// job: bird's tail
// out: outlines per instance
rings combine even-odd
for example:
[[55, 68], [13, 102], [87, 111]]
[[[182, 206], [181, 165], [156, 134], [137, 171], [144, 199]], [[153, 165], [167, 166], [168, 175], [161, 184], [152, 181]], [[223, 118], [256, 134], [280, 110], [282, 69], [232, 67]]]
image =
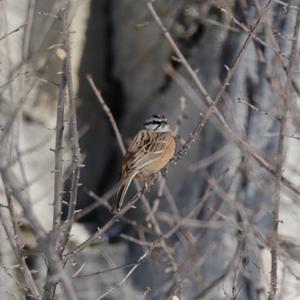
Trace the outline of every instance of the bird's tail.
[[129, 186], [135, 174], [132, 176], [131, 176], [127, 179], [125, 181], [121, 180], [121, 181], [118, 188], [115, 199], [112, 205], [111, 212], [115, 212], [121, 209], [123, 202], [125, 196]]

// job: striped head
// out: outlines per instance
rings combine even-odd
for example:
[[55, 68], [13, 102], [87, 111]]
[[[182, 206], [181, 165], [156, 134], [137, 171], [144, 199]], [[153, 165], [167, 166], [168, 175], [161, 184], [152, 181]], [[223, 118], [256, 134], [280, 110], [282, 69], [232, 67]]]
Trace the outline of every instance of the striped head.
[[165, 116], [158, 114], [154, 114], [156, 115], [153, 115], [148, 119], [144, 122], [144, 129], [149, 130], [153, 130], [157, 132], [169, 132], [171, 131], [169, 125]]

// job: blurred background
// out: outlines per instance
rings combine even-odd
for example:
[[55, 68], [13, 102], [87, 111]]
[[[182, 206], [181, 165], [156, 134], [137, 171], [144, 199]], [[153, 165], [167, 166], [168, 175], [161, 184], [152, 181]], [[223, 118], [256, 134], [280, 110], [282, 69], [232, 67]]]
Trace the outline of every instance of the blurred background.
[[[214, 99], [219, 99], [217, 107], [185, 155], [168, 169], [165, 182], [160, 180], [145, 195], [150, 206], [140, 201], [92, 243], [70, 259], [66, 268], [79, 299], [254, 299], [300, 299], [299, 236], [300, 155], [299, 66], [299, 1], [229, 0], [158, 0], [154, 1], [116, 0], [51, 1], [47, 0], [2, 0], [0, 4], [0, 86], [1, 170], [12, 170], [14, 181], [46, 232], [52, 229], [54, 186], [54, 159], [56, 112], [65, 53], [57, 51], [63, 47], [64, 35], [60, 13], [67, 5], [72, 75], [82, 164], [77, 201], [78, 214], [71, 233], [69, 249], [78, 246], [110, 221], [112, 217], [109, 209], [119, 177], [122, 153], [111, 125], [87, 78], [89, 74], [106, 102], [120, 130], [125, 145], [140, 130], [145, 119], [155, 113], [166, 115], [176, 135], [178, 152], [188, 139]], [[20, 207], [16, 205], [16, 220], [27, 257], [26, 262], [42, 295], [47, 268], [30, 228], [30, 222]], [[18, 283], [17, 263], [3, 226], [1, 233], [0, 299], [24, 299], [24, 292]], [[69, 190], [72, 159], [68, 104], [66, 100], [64, 117], [65, 123], [63, 152], [65, 189]], [[276, 296], [271, 294], [271, 251], [275, 246], [278, 264]], [[1, 183], [0, 196], [2, 215], [9, 224], [13, 223], [7, 214], [5, 191]], [[63, 291], [59, 285], [55, 297], [50, 299], [64, 299]], [[133, 185], [125, 199], [129, 199], [137, 193]], [[280, 199], [279, 219], [275, 220], [276, 203]], [[66, 193], [63, 217], [67, 214], [68, 197]], [[178, 54], [176, 46], [180, 50], [191, 70]], [[165, 26], [167, 33], [163, 33], [159, 22]], [[279, 223], [278, 237], [274, 228]]]

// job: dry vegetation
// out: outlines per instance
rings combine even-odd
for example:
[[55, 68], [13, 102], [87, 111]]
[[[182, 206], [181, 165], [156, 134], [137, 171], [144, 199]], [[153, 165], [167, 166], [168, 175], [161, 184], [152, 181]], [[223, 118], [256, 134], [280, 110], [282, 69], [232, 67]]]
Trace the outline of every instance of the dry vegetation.
[[[131, 34], [146, 34], [149, 26], [155, 35], [153, 52], [161, 52], [167, 58], [158, 66], [165, 81], [159, 95], [160, 103], [132, 100], [123, 101], [129, 106], [122, 109], [123, 117], [119, 116], [116, 102], [100, 87], [106, 85], [91, 72], [78, 78], [78, 69], [83, 60], [74, 44], [73, 27], [84, 35], [83, 23], [74, 25], [80, 7], [76, 1], [56, 1], [44, 7], [35, 1], [24, 1], [24, 7], [1, 1], [0, 6], [2, 27], [0, 31], [1, 71], [0, 77], [1, 147], [0, 167], [1, 179], [0, 197], [1, 245], [0, 299], [182, 299], [300, 299], [299, 228], [300, 171], [299, 140], [299, 45], [300, 1], [212, 1], [165, 2], [145, 0], [138, 4], [131, 0], [119, 5], [136, 6], [144, 11]], [[88, 85], [91, 95], [103, 112], [99, 117], [106, 131], [105, 144], [115, 144], [114, 152], [125, 153], [126, 138], [137, 128], [140, 119], [136, 115], [161, 108], [169, 118], [177, 138], [177, 154], [153, 185], [146, 188], [136, 181], [135, 190], [121, 211], [114, 215], [109, 214], [110, 204], [116, 188], [116, 171], [107, 173], [111, 184], [103, 185], [101, 193], [90, 184], [81, 181], [81, 173], [99, 159], [86, 150], [80, 151], [87, 145], [81, 140], [93, 127], [77, 119], [86, 104], [78, 98], [81, 81]], [[101, 226], [94, 230], [86, 230], [86, 217], [100, 207], [104, 210]], [[194, 59], [201, 51], [218, 55], [218, 69], [206, 74], [204, 70], [210, 69], [202, 58]], [[19, 9], [26, 7], [25, 22], [12, 28], [9, 19]], [[137, 249], [129, 262], [113, 252], [121, 245], [127, 245], [121, 252], [125, 258], [132, 244]], [[130, 82], [126, 82], [126, 67], [119, 69], [114, 74], [124, 74], [123, 88], [128, 100]], [[91, 201], [82, 205], [80, 193], [84, 193]], [[104, 143], [99, 135], [94, 135], [91, 143]], [[130, 49], [129, 55], [139, 57], [140, 49]], [[228, 46], [218, 51], [214, 42]], [[214, 40], [214, 30], [223, 31]], [[145, 65], [134, 62], [141, 72]], [[121, 7], [117, 17], [124, 18]], [[111, 242], [111, 237], [124, 242]], [[37, 34], [38, 23], [42, 31]], [[130, 130], [122, 129], [133, 124]]]

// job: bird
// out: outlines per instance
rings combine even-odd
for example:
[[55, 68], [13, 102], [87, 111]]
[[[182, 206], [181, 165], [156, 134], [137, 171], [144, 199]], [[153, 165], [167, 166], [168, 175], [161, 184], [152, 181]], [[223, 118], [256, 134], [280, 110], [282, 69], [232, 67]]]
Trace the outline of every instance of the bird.
[[121, 166], [121, 173], [116, 196], [112, 205], [111, 212], [115, 212], [121, 209], [126, 193], [130, 184], [134, 178], [146, 183], [152, 180], [158, 172], [165, 167], [174, 156], [176, 149], [176, 142], [169, 125], [166, 117], [159, 114], [154, 114], [144, 122], [143, 129], [136, 134], [129, 144]]

